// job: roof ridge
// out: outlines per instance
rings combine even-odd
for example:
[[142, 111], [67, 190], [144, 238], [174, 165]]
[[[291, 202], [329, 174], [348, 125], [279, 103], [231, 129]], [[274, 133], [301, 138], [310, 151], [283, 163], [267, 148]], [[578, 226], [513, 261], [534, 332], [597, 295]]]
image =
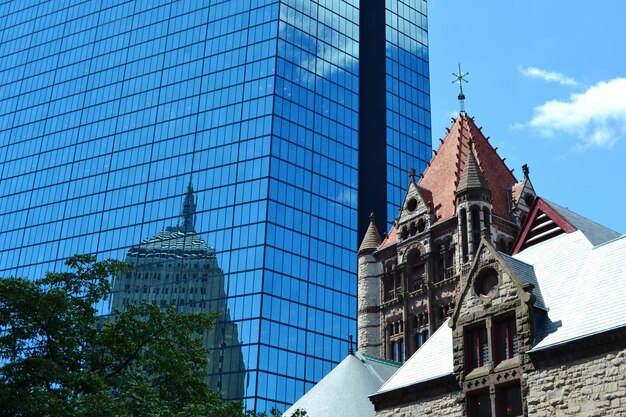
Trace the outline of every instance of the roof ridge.
[[392, 361], [394, 360], [384, 358], [374, 355], [363, 352], [358, 351], [355, 353], [357, 353], [365, 358], [374, 362], [391, 365], [399, 367], [401, 366], [401, 363], [397, 361]]
[[592, 250], [594, 250], [597, 248], [599, 248], [615, 242], [616, 241], [626, 238], [626, 232], [625, 234], [621, 234], [621, 235], [617, 237], [592, 247]]

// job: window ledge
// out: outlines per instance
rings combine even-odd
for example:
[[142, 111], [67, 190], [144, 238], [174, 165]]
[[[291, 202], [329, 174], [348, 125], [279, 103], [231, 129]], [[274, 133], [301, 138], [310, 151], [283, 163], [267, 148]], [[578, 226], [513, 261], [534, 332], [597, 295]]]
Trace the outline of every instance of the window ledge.
[[465, 376], [465, 380], [469, 380], [477, 378], [483, 377], [489, 374], [489, 367], [490, 366], [487, 365], [474, 369]]
[[519, 366], [519, 357], [515, 357], [501, 361], [495, 368], [495, 372], [497, 372], [510, 369]]

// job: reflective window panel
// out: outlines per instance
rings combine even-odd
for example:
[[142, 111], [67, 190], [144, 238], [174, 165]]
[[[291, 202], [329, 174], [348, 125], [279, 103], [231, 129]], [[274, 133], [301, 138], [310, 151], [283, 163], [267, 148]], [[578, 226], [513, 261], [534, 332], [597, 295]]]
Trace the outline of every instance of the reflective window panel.
[[[133, 262], [135, 270], [114, 280], [114, 296], [100, 308], [104, 316], [131, 303], [148, 302], [163, 306], [171, 303], [184, 312], [220, 312], [214, 329], [201, 336], [210, 353], [207, 382], [228, 399], [243, 399], [248, 407], [262, 411], [291, 405], [344, 358], [348, 350], [348, 333], [356, 334], [356, 251], [358, 240], [359, 205], [360, 163], [360, 6], [358, 0], [149, 1], [32, 1], [0, 2], [0, 276], [40, 277], [48, 270], [63, 270], [63, 260], [78, 252]], [[384, 205], [398, 206], [408, 167], [422, 168], [430, 155], [430, 128], [425, 0], [386, 0], [384, 10], [384, 76], [379, 80], [385, 91], [383, 154], [387, 168], [386, 187], [377, 197]]]

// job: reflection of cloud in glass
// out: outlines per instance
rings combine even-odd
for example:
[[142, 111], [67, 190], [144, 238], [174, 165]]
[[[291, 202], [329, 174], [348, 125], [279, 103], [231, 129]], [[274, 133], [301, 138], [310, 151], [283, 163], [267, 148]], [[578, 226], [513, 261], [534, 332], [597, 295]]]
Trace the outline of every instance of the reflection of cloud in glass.
[[[341, 82], [338, 73], [345, 71], [356, 73], [358, 65], [358, 26], [353, 22], [337, 13], [305, 0], [297, 0], [292, 4], [296, 9], [283, 5], [280, 10], [279, 38], [287, 41], [292, 44], [282, 49], [284, 55], [279, 54], [307, 71], [301, 71], [297, 80], [306, 85], [312, 84], [315, 75], [337, 82]], [[353, 6], [345, 4], [346, 9], [351, 8], [355, 14], [359, 13]], [[317, 16], [316, 20], [311, 18], [307, 14]], [[301, 51], [297, 50], [293, 45], [297, 46]], [[306, 14], [299, 11], [304, 10]]]
[[181, 313], [210, 313], [219, 312], [219, 318], [212, 329], [202, 335], [204, 345], [210, 350], [209, 363], [209, 374], [206, 379], [210, 387], [221, 392], [225, 399], [243, 398], [244, 392], [244, 366], [241, 345], [238, 339], [238, 330], [236, 324], [231, 321], [230, 312], [226, 306], [226, 295], [224, 289], [224, 274], [217, 262], [215, 249], [204, 241], [195, 231], [196, 211], [196, 200], [190, 183], [181, 210], [181, 222], [177, 226], [169, 227], [128, 250], [126, 261], [132, 263], [135, 267], [133, 271], [115, 280], [112, 307], [123, 310], [125, 305], [131, 303], [150, 303], [164, 307], [169, 304], [174, 304]]

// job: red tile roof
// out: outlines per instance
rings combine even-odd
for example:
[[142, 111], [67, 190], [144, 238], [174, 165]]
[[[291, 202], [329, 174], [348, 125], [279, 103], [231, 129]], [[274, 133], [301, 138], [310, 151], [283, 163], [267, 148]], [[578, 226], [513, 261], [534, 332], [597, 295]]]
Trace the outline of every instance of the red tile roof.
[[524, 187], [524, 182], [522, 179], [522, 181], [514, 185], [511, 191], [511, 201], [516, 203], [521, 196], [521, 193]]
[[474, 145], [474, 154], [482, 171], [491, 191], [493, 210], [494, 214], [507, 219], [511, 218], [510, 211], [510, 190], [517, 182], [515, 178], [478, 127], [474, 124], [474, 120], [466, 115], [461, 115], [456, 118], [419, 182], [420, 186], [431, 191], [435, 210], [439, 220], [445, 220], [455, 215], [455, 192], [468, 155], [468, 137], [472, 137]]
[[394, 224], [380, 245], [377, 250], [380, 250], [392, 245], [396, 243], [397, 239], [397, 231], [396, 226], [394, 221]]
[[[445, 220], [455, 215], [455, 194], [459, 180], [468, 157], [468, 138], [472, 136], [475, 157], [491, 191], [493, 212], [497, 215], [506, 219], [511, 219], [510, 206], [511, 190], [517, 183], [516, 179], [484, 135], [474, 122], [473, 118], [461, 114], [453, 122], [442, 142], [417, 185], [420, 192], [424, 198], [434, 206], [438, 221]], [[396, 243], [397, 237], [397, 232], [395, 224], [377, 249], [380, 250]]]

